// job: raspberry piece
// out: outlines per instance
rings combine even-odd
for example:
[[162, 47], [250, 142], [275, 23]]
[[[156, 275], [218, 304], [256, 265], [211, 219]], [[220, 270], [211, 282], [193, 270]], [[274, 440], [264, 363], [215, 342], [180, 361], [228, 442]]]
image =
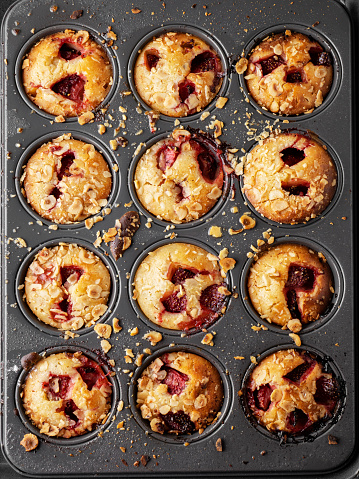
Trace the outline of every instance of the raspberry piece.
[[281, 151], [281, 158], [284, 163], [288, 166], [290, 167], [295, 165], [301, 161], [305, 158], [305, 152], [296, 148], [290, 147]]
[[284, 378], [298, 385], [308, 377], [308, 376], [315, 366], [316, 362], [312, 361], [308, 361], [301, 364], [285, 375]]
[[265, 76], [270, 73], [274, 70], [281, 65], [286, 63], [281, 56], [274, 55], [270, 57], [262, 60], [258, 62], [261, 67], [263, 76]]
[[81, 52], [74, 47], [73, 45], [66, 43], [65, 43], [60, 47], [59, 51], [59, 55], [64, 59], [68, 61], [72, 60], [77, 57], [81, 56]]
[[65, 284], [70, 276], [74, 274], [76, 275], [76, 281], [78, 281], [80, 277], [81, 277], [84, 271], [83, 269], [77, 266], [65, 266], [60, 268], [60, 270], [62, 285], [66, 285]]
[[311, 59], [311, 62], [316, 66], [320, 66], [320, 65], [328, 67], [332, 65], [331, 55], [328, 53], [323, 51], [317, 47], [317, 48], [314, 47], [309, 50], [309, 54]]
[[180, 150], [175, 146], [168, 145], [163, 147], [157, 152], [157, 157], [158, 167], [163, 171], [164, 171], [168, 168], [172, 167], [172, 166], [176, 160], [180, 152]]
[[183, 80], [178, 86], [179, 91], [179, 95], [181, 99], [182, 102], [186, 102], [185, 101], [191, 94], [195, 92], [195, 87], [194, 83], [187, 80]]
[[198, 272], [183, 268], [179, 267], [181, 268], [177, 268], [172, 276], [171, 281], [175, 285], [184, 283], [186, 279], [193, 278]]
[[76, 102], [83, 101], [85, 80], [80, 77], [80, 76], [76, 74], [72, 74], [55, 83], [51, 88], [54, 92], [59, 94], [73, 101], [78, 101]]
[[294, 71], [287, 72], [286, 76], [285, 81], [289, 83], [299, 83], [303, 82], [303, 78], [302, 71], [300, 70], [292, 70]]
[[313, 269], [293, 263], [291, 263], [288, 270], [288, 277], [286, 282], [285, 287], [292, 288], [299, 288], [305, 291], [309, 291], [313, 289], [316, 275], [315, 271]]
[[156, 68], [157, 64], [160, 59], [160, 57], [157, 50], [150, 50], [145, 53], [145, 64], [147, 68], [149, 71], [153, 68]]
[[189, 415], [185, 414], [182, 410], [175, 413], [169, 412], [165, 415], [160, 415], [166, 426], [172, 431], [176, 431], [180, 433], [191, 433], [194, 429], [194, 423], [190, 419]]
[[178, 296], [178, 292], [174, 292], [169, 296], [167, 298], [162, 300], [162, 303], [166, 311], [170, 312], [171, 313], [178, 313], [185, 310], [186, 308], [187, 302], [187, 298], [185, 294], [183, 296], [179, 297]]
[[215, 312], [219, 312], [223, 307], [225, 303], [225, 295], [219, 292], [218, 289], [221, 286], [225, 286], [223, 282], [221, 285], [216, 284], [209, 286], [202, 291], [199, 302], [202, 308], [205, 308]]
[[100, 377], [101, 379], [101, 374], [93, 367], [78, 367], [77, 370], [79, 373], [82, 379], [86, 384], [89, 391], [91, 391], [97, 382]]
[[64, 176], [71, 176], [70, 169], [70, 168], [73, 163], [74, 158], [75, 160], [75, 155], [72, 151], [68, 151], [62, 156], [61, 161], [61, 167], [59, 171], [58, 169], [57, 176], [59, 181], [61, 181]]
[[293, 290], [288, 290], [285, 294], [286, 299], [287, 303], [287, 306], [290, 312], [292, 318], [295, 318], [301, 320], [301, 312], [300, 312], [298, 307], [296, 291], [292, 289]]
[[264, 411], [267, 411], [271, 403], [271, 399], [270, 398], [273, 388], [268, 384], [261, 386], [253, 392], [254, 402], [257, 409], [260, 409]]
[[302, 432], [310, 427], [312, 424], [311, 420], [308, 417], [301, 409], [296, 408], [295, 410], [291, 412], [287, 418], [287, 427], [289, 431], [293, 434], [296, 434]]
[[168, 366], [163, 366], [162, 369], [166, 371], [167, 375], [162, 383], [167, 385], [168, 391], [171, 395], [175, 394], [179, 395], [186, 387], [186, 382], [190, 379], [187, 375]]
[[192, 60], [191, 65], [191, 73], [198, 73], [210, 71], [216, 71], [217, 69], [217, 59], [214, 53], [210, 52], [211, 51], [207, 51], [200, 54], [199, 54]]
[[331, 411], [333, 410], [339, 398], [339, 390], [337, 382], [334, 378], [329, 378], [322, 376], [316, 380], [316, 392], [314, 398], [317, 403], [325, 406]]
[[69, 391], [69, 384], [71, 380], [70, 376], [64, 375], [58, 375], [60, 376], [50, 374], [48, 382], [43, 383], [43, 388], [48, 389], [47, 392], [48, 399], [53, 401], [57, 401], [61, 399], [65, 399]]
[[282, 182], [281, 187], [291, 195], [302, 196], [306, 196], [308, 192], [309, 186], [310, 188], [310, 183], [303, 181], [297, 181], [295, 182]]

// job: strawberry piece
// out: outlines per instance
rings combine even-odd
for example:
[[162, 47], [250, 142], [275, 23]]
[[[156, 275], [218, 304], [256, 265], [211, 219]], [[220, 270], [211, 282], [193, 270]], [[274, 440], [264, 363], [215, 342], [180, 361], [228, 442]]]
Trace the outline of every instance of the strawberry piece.
[[158, 167], [163, 171], [164, 171], [168, 168], [172, 167], [172, 166], [176, 160], [180, 152], [180, 150], [175, 146], [169, 145], [167, 145], [163, 147], [157, 152], [157, 157]]
[[72, 60], [81, 56], [81, 51], [77, 50], [74, 45], [68, 44], [69, 43], [65, 43], [60, 47], [59, 52], [60, 57], [67, 61], [68, 61]]
[[297, 434], [303, 432], [307, 429], [312, 425], [312, 422], [306, 414], [300, 409], [296, 408], [295, 410], [291, 412], [287, 418], [287, 428], [291, 433], [292, 434]]
[[191, 94], [195, 92], [195, 87], [194, 83], [187, 80], [184, 80], [178, 85], [179, 93], [180, 98], [182, 102], [186, 102], [185, 101]]
[[267, 411], [271, 403], [271, 399], [270, 398], [273, 388], [268, 384], [266, 384], [261, 386], [253, 392], [254, 400], [256, 408], [263, 410], [263, 411]]
[[265, 76], [270, 73], [281, 65], [286, 63], [282, 58], [282, 57], [275, 55], [274, 55], [270, 57], [262, 60], [258, 62], [261, 67], [263, 76]]
[[207, 51], [197, 55], [192, 61], [191, 64], [191, 73], [200, 73], [210, 71], [216, 71], [218, 62], [215, 54], [209, 51]]
[[103, 376], [96, 368], [92, 367], [78, 367], [77, 370], [79, 373], [82, 379], [86, 384], [89, 391], [91, 391], [99, 379]]
[[48, 382], [43, 383], [43, 388], [47, 389], [47, 393], [48, 399], [53, 401], [57, 401], [61, 399], [65, 399], [68, 394], [69, 390], [69, 385], [71, 380], [70, 376], [64, 375], [56, 375], [50, 374]]
[[179, 267], [180, 268], [177, 268], [172, 276], [171, 281], [175, 285], [184, 283], [186, 279], [193, 278], [198, 272], [199, 271], [194, 271], [187, 269]]
[[186, 382], [190, 379], [187, 375], [168, 366], [163, 366], [161, 370], [165, 370], [167, 374], [165, 378], [162, 383], [167, 385], [168, 391], [171, 395], [175, 394], [179, 395], [186, 387]]
[[291, 182], [282, 182], [281, 187], [291, 195], [302, 196], [306, 196], [308, 192], [309, 186], [310, 188], [310, 183], [303, 181], [293, 181]]
[[51, 88], [54, 92], [59, 94], [73, 101], [79, 102], [83, 100], [85, 80], [80, 77], [80, 76], [76, 74], [72, 74], [56, 82]]
[[179, 411], [175, 413], [169, 412], [165, 415], [160, 415], [165, 424], [169, 430], [174, 431], [181, 433], [191, 433], [194, 429], [194, 423], [190, 419], [189, 415], [184, 413], [183, 411]]
[[295, 165], [301, 161], [305, 158], [305, 154], [303, 150], [300, 150], [296, 148], [290, 147], [285, 149], [280, 152], [282, 156], [281, 157], [282, 161], [288, 166], [290, 167]]
[[67, 280], [71, 275], [75, 274], [76, 276], [76, 280], [77, 282], [84, 272], [85, 271], [81, 268], [77, 266], [65, 266], [60, 268], [60, 272], [62, 284], [64, 286], [67, 281]]
[[149, 71], [153, 68], [156, 68], [157, 64], [160, 59], [160, 57], [157, 50], [150, 50], [145, 53], [145, 63], [146, 67]]
[[178, 292], [174, 292], [169, 296], [165, 299], [162, 299], [162, 303], [166, 311], [172, 313], [178, 313], [184, 311], [186, 308], [187, 302], [187, 298], [185, 294], [184, 295], [180, 297], [178, 296]]
[[221, 285], [216, 284], [209, 286], [202, 291], [199, 302], [203, 309], [208, 309], [215, 312], [219, 312], [223, 308], [225, 301], [226, 296], [218, 291], [219, 286], [224, 286], [223, 282]]
[[316, 392], [314, 396], [315, 401], [319, 404], [323, 405], [327, 407], [329, 411], [333, 410], [339, 398], [339, 390], [337, 382], [334, 378], [330, 378], [322, 376], [316, 380]]

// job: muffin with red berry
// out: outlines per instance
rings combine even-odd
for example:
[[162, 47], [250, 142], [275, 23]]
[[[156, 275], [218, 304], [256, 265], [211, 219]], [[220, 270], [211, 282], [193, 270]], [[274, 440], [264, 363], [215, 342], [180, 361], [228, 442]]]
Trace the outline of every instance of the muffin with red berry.
[[217, 257], [201, 248], [192, 244], [184, 243], [172, 243], [160, 247], [149, 253], [139, 266], [135, 274], [134, 283], [133, 298], [137, 300], [138, 305], [147, 318], [154, 323], [164, 328], [175, 330], [188, 330], [192, 328], [201, 329], [210, 325], [225, 311], [226, 295], [230, 295], [220, 271]]
[[272, 432], [280, 432], [295, 436], [308, 433], [328, 420], [333, 417], [341, 396], [339, 383], [332, 373], [326, 371], [319, 358], [313, 354], [299, 350], [291, 349], [276, 352], [268, 356], [259, 363], [252, 372], [245, 388], [244, 397], [250, 412], [260, 425]]
[[107, 203], [108, 197], [111, 191], [112, 177], [107, 163], [103, 157], [93, 146], [82, 141], [71, 139], [71, 134], [66, 134], [43, 145], [34, 153], [27, 163], [24, 175], [22, 179], [27, 201], [40, 216], [55, 223], [66, 224], [82, 221], [90, 216], [98, 213]]
[[270, 112], [288, 115], [295, 115], [309, 112], [322, 104], [323, 100], [331, 89], [333, 70], [331, 54], [325, 51], [319, 43], [302, 34], [286, 30], [285, 33], [277, 34], [267, 37], [254, 49], [249, 58], [245, 78], [249, 92], [255, 101], [262, 107]]
[[281, 133], [258, 143], [247, 155], [243, 177], [243, 191], [254, 208], [261, 214], [271, 220], [281, 223], [292, 224], [306, 222], [322, 213], [330, 203], [335, 193], [337, 184], [337, 171], [333, 160], [325, 148], [316, 141], [308, 136], [292, 133]]
[[218, 145], [209, 138], [199, 133], [178, 129], [173, 131], [171, 137], [161, 140], [150, 147], [140, 159], [136, 168], [134, 182], [136, 193], [144, 208], [160, 219], [178, 224], [195, 220], [206, 214], [216, 203], [222, 194], [224, 183], [224, 172], [222, 166], [222, 151]]
[[138, 381], [137, 396], [137, 405], [140, 409], [142, 418], [148, 420], [152, 431], [160, 433], [185, 434], [190, 434], [197, 431], [201, 432], [217, 418], [223, 401], [223, 384], [217, 369], [207, 360], [200, 356], [190, 353], [178, 351], [164, 354], [153, 361], [144, 371]]
[[110, 61], [104, 49], [92, 39], [87, 31], [80, 31], [66, 30], [45, 37], [33, 46], [23, 62], [23, 83], [26, 93], [31, 101], [41, 109], [55, 116], [73, 117], [92, 110], [99, 106], [108, 94], [112, 81], [112, 69]]
[[61, 243], [58, 247], [44, 248], [36, 255], [29, 267], [25, 279], [25, 296], [27, 304], [39, 320], [61, 330], [78, 329], [85, 325], [88, 326], [95, 323], [107, 311], [107, 302], [110, 294], [111, 282], [109, 271], [100, 258], [92, 252], [75, 244]]
[[198, 112], [207, 106], [214, 98], [221, 87], [223, 74], [223, 67], [219, 56], [215, 50], [203, 40], [191, 34], [178, 32], [168, 32], [150, 41], [139, 53], [134, 69], [134, 80], [137, 91], [141, 98], [151, 109], [172, 117], [182, 117]]
[[40, 433], [52, 436], [68, 438], [81, 435], [90, 431], [105, 419], [110, 409], [112, 392], [112, 386], [100, 366], [95, 362], [80, 352], [70, 353], [57, 353], [41, 359], [29, 372], [24, 382], [22, 399], [24, 410], [34, 425], [38, 428]]
[[328, 310], [334, 292], [332, 272], [323, 254], [314, 251], [305, 246], [294, 243], [286, 243], [277, 245], [262, 253], [252, 266], [249, 273], [247, 286], [251, 303], [262, 319], [295, 332], [300, 331], [304, 325], [317, 320]]

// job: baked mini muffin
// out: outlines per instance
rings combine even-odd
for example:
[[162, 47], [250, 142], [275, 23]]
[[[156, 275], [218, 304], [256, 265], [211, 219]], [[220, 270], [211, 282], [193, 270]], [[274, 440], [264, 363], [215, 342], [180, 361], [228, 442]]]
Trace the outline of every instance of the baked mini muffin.
[[28, 305], [37, 318], [45, 323], [61, 330], [78, 329], [85, 325], [89, 326], [99, 319], [107, 310], [106, 304], [110, 293], [111, 281], [109, 272], [105, 265], [97, 255], [75, 244], [60, 243], [59, 247], [43, 248], [35, 257], [28, 269], [25, 280], [25, 297]]
[[26, 93], [31, 101], [44, 111], [56, 116], [73, 117], [94, 109], [105, 99], [112, 83], [112, 68], [108, 56], [102, 47], [92, 39], [87, 31], [80, 31], [67, 30], [44, 37], [31, 50], [23, 62], [23, 83]]
[[29, 372], [24, 383], [22, 401], [26, 413], [40, 432], [47, 435], [68, 438], [81, 435], [92, 430], [95, 426], [103, 421], [108, 413], [111, 405], [112, 387], [100, 366], [95, 362], [80, 352], [70, 353], [65, 352], [51, 355], [40, 360]]
[[267, 321], [278, 325], [285, 329], [289, 329], [295, 332], [301, 331], [303, 325], [319, 319], [329, 307], [334, 290], [332, 273], [322, 253], [317, 253], [305, 246], [293, 243], [285, 243], [273, 247], [263, 253], [250, 269], [247, 286], [251, 303], [260, 316]]
[[225, 302], [226, 294], [229, 294], [219, 269], [217, 257], [197, 246], [186, 243], [172, 243], [160, 247], [149, 253], [139, 266], [135, 274], [133, 298], [137, 300], [139, 306], [148, 319], [161, 327], [176, 330], [187, 330], [191, 328], [201, 329], [213, 323], [225, 309]]
[[305, 222], [315, 217], [324, 211], [331, 201], [336, 191], [337, 179], [337, 172], [334, 162], [326, 150], [316, 141], [309, 137], [292, 133], [281, 133], [258, 143], [247, 156], [244, 168], [243, 183], [243, 191], [250, 202], [259, 213], [271, 220], [278, 222], [291, 224]]
[[249, 58], [248, 66], [245, 76], [249, 92], [255, 101], [262, 107], [274, 113], [289, 115], [295, 115], [309, 112], [322, 104], [323, 100], [331, 88], [333, 72], [331, 55], [323, 50], [319, 43], [300, 33], [293, 33], [286, 29], [284, 33], [266, 37], [253, 51]]
[[134, 69], [134, 80], [137, 91], [141, 98], [151, 109], [172, 117], [181, 117], [195, 113], [206, 107], [213, 99], [221, 87], [223, 74], [223, 68], [218, 54], [203, 40], [193, 35], [177, 32], [169, 32], [151, 40], [139, 53]]
[[138, 381], [137, 398], [137, 405], [140, 409], [142, 417], [150, 422], [150, 426], [153, 431], [163, 434], [164, 432], [179, 434], [201, 431], [215, 420], [220, 410], [223, 400], [223, 385], [217, 369], [207, 360], [200, 356], [190, 353], [179, 351], [165, 354], [155, 359], [144, 371]]
[[107, 163], [101, 154], [90, 144], [80, 141], [71, 139], [70, 134], [66, 134], [43, 145], [34, 153], [27, 163], [24, 176], [22, 178], [27, 201], [40, 216], [55, 223], [66, 224], [81, 221], [92, 215], [97, 214], [103, 206], [107, 205], [107, 199], [111, 191], [112, 177]]
[[249, 379], [245, 393], [247, 403], [253, 415], [260, 424], [272, 432], [284, 432], [293, 435], [309, 432], [320, 422], [327, 420], [332, 416], [340, 398], [339, 385], [332, 373], [325, 372], [319, 359], [313, 354], [298, 350], [291, 349], [279, 351], [268, 356], [256, 366]]
[[206, 214], [215, 204], [221, 195], [224, 178], [220, 155], [217, 154], [215, 149], [210, 149], [201, 136], [185, 130], [173, 130], [172, 136], [156, 143], [146, 151], [139, 161], [136, 168], [134, 183], [137, 195], [143, 206], [151, 213], [161, 219], [177, 224], [195, 220]]

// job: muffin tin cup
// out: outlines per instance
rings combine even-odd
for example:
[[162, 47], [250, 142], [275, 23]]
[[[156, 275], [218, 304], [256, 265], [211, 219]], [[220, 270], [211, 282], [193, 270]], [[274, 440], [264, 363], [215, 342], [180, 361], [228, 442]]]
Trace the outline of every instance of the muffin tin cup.
[[[121, 296], [121, 282], [115, 266], [111, 258], [107, 257], [101, 250], [86, 242], [81, 239], [63, 238], [61, 239], [51, 240], [43, 243], [29, 253], [24, 259], [17, 273], [15, 281], [15, 293], [18, 305], [23, 315], [35, 327], [45, 333], [55, 336], [64, 336], [67, 330], [61, 330], [43, 322], [33, 313], [26, 301], [23, 297], [24, 293], [24, 289], [19, 289], [20, 286], [24, 284], [28, 268], [34, 259], [37, 253], [45, 247], [49, 248], [57, 246], [61, 243], [76, 244], [92, 252], [100, 258], [107, 268], [110, 274], [111, 280], [111, 290], [107, 304], [108, 307], [105, 313], [94, 324], [104, 323], [112, 316], [114, 311], [117, 307]], [[92, 331], [95, 325], [89, 326], [84, 326], [74, 332], [81, 336]]]
[[[139, 52], [142, 48], [154, 38], [168, 32], [178, 32], [191, 34], [197, 36], [211, 46], [220, 57], [225, 75], [223, 78], [222, 84], [215, 98], [205, 107], [200, 112], [178, 118], [182, 123], [192, 121], [199, 119], [204, 111], [212, 112], [216, 107], [215, 105], [218, 97], [225, 95], [229, 86], [230, 70], [228, 63], [228, 55], [224, 47], [218, 39], [208, 31], [202, 29], [195, 25], [187, 24], [167, 24], [150, 32], [146, 35], [138, 42], [130, 56], [128, 64], [128, 82], [133, 94], [140, 105], [147, 111], [152, 111], [151, 107], [141, 98], [137, 91], [134, 80], [134, 69]], [[165, 121], [174, 122], [177, 117], [172, 117], [161, 113], [160, 118]]]
[[[15, 68], [15, 79], [17, 88], [22, 98], [29, 108], [45, 118], [52, 121], [55, 119], [55, 115], [50, 114], [40, 108], [30, 100], [25, 91], [22, 80], [22, 64], [24, 59], [31, 49], [36, 44], [43, 38], [49, 35], [63, 31], [67, 29], [78, 31], [81, 30], [88, 30], [93, 39], [97, 43], [103, 48], [107, 55], [112, 67], [112, 76], [113, 80], [111, 88], [105, 98], [95, 110], [97, 111], [106, 106], [111, 100], [117, 91], [120, 83], [121, 74], [118, 63], [115, 59], [115, 57], [113, 49], [100, 42], [98, 33], [94, 30], [85, 25], [77, 23], [75, 24], [67, 23], [52, 26], [41, 30], [36, 33], [26, 42], [18, 53]], [[77, 122], [78, 116], [65, 118], [67, 122]]]
[[[335, 208], [343, 193], [344, 175], [343, 165], [336, 151], [327, 143], [317, 136], [311, 131], [307, 131], [296, 128], [287, 128], [281, 130], [281, 133], [298, 134], [311, 137], [321, 145], [330, 155], [334, 163], [337, 173], [337, 178], [336, 189], [332, 199], [325, 209], [314, 218], [302, 223], [290, 224], [280, 223], [270, 219], [257, 211], [243, 191], [244, 184], [243, 175], [240, 179], [240, 187], [242, 196], [248, 208], [255, 216], [259, 217], [268, 224], [274, 227], [285, 228], [289, 228], [294, 230], [301, 229], [307, 226], [311, 227], [315, 223], [330, 215], [335, 214]], [[259, 144], [256, 141], [248, 150], [247, 153], [249, 153]]]
[[311, 119], [328, 107], [335, 98], [341, 86], [342, 78], [342, 64], [340, 56], [330, 40], [316, 29], [298, 23], [285, 23], [287, 24], [274, 25], [256, 34], [244, 47], [244, 56], [248, 59], [253, 49], [264, 39], [272, 34], [284, 33], [285, 30], [290, 30], [307, 36], [318, 42], [322, 46], [325, 51], [330, 53], [333, 61], [333, 78], [331, 88], [320, 106], [316, 108], [310, 113], [306, 113], [295, 115], [283, 115], [273, 113], [259, 105], [253, 98], [249, 92], [244, 78], [245, 74], [238, 75], [239, 83], [240, 87], [252, 106], [256, 109], [260, 110], [262, 114], [274, 120], [278, 118], [297, 122]]
[[139, 211], [148, 218], [152, 219], [153, 222], [165, 228], [172, 225], [177, 229], [192, 228], [202, 224], [218, 215], [226, 206], [229, 200], [230, 192], [233, 186], [233, 178], [223, 170], [224, 176], [224, 180], [222, 194], [212, 208], [208, 212], [198, 219], [188, 222], [179, 224], [175, 224], [169, 221], [163, 220], [146, 210], [145, 208], [139, 199], [134, 184], [134, 179], [137, 166], [139, 161], [148, 149], [158, 142], [170, 137], [173, 130], [153, 136], [132, 160], [129, 168], [128, 181], [128, 187], [131, 198]]
[[[316, 252], [321, 252], [325, 257], [333, 275], [334, 292], [331, 302], [327, 311], [317, 320], [303, 325], [303, 329], [298, 333], [301, 335], [314, 331], [324, 326], [330, 321], [335, 321], [335, 317], [343, 301], [345, 286], [344, 278], [342, 270], [335, 258], [328, 250], [316, 242], [305, 237], [295, 236], [290, 236], [286, 237], [278, 237], [271, 246], [272, 247], [287, 243], [291, 243], [303, 245], [311, 249]], [[283, 335], [287, 335], [292, 332], [288, 329], [282, 329], [281, 326], [269, 322], [261, 317], [252, 304], [249, 296], [247, 284], [250, 270], [255, 261], [252, 259], [248, 259], [243, 268], [240, 279], [240, 295], [244, 306], [247, 312], [253, 321], [262, 325], [272, 331]]]
[[[191, 336], [198, 333], [202, 333], [202, 330], [191, 329], [187, 331], [181, 330], [173, 330], [162, 327], [151, 321], [143, 312], [137, 302], [133, 297], [134, 287], [134, 281], [137, 270], [143, 260], [147, 257], [149, 253], [164, 245], [178, 243], [187, 243], [192, 244], [201, 248], [218, 257], [218, 255], [216, 251], [201, 242], [189, 237], [176, 237], [176, 240], [164, 240], [158, 241], [145, 248], [144, 250], [137, 258], [131, 269], [128, 287], [129, 300], [134, 311], [138, 318], [150, 328], [160, 332], [165, 335], [172, 336], [179, 336], [183, 337], [187, 336]], [[224, 280], [227, 284], [228, 289], [232, 292], [233, 279], [230, 270]], [[219, 316], [210, 326], [206, 327], [206, 330], [210, 330], [222, 320], [226, 314], [226, 312], [224, 314]], [[226, 301], [225, 305], [227, 311], [230, 306], [231, 301], [230, 297], [226, 297]]]
[[73, 130], [69, 131], [63, 130], [59, 130], [45, 135], [36, 140], [25, 149], [18, 162], [15, 173], [15, 187], [18, 198], [22, 206], [36, 221], [40, 221], [47, 226], [52, 225], [56, 225], [59, 230], [73, 230], [81, 228], [85, 228], [85, 220], [68, 224], [59, 224], [44, 218], [33, 209], [22, 192], [23, 188], [21, 178], [24, 173], [27, 164], [31, 157], [42, 145], [55, 139], [65, 134], [71, 134], [71, 139], [78, 140], [91, 144], [95, 147], [97, 151], [101, 153], [107, 163], [112, 176], [112, 180], [111, 191], [106, 205], [95, 215], [92, 215], [87, 218], [93, 218], [100, 215], [104, 209], [114, 207], [118, 194], [121, 189], [121, 176], [114, 172], [113, 167], [118, 165], [117, 161], [104, 144], [93, 136], [82, 132]]
[[[122, 396], [117, 378], [107, 375], [109, 371], [106, 365], [100, 364], [112, 386], [111, 408], [104, 423], [95, 426], [93, 430], [82, 435], [69, 438], [49, 436], [39, 432], [39, 430], [32, 422], [25, 412], [21, 396], [23, 386], [29, 371], [23, 370], [18, 378], [15, 390], [15, 402], [18, 413], [22, 422], [29, 431], [50, 444], [61, 446], [77, 446], [90, 441], [98, 437], [100, 432], [111, 426], [112, 422], [112, 418], [115, 414], [117, 405]], [[38, 353], [42, 356], [47, 357], [53, 354], [68, 352], [73, 353], [80, 351], [98, 364], [99, 363], [97, 355], [93, 352], [81, 346], [76, 346], [70, 345], [68, 346], [54, 346]]]
[[[248, 420], [253, 427], [268, 438], [278, 441], [282, 444], [294, 445], [300, 443], [313, 441], [317, 438], [330, 431], [334, 424], [339, 421], [342, 414], [343, 414], [346, 402], [346, 385], [340, 370], [334, 361], [322, 352], [309, 346], [302, 346], [298, 347], [291, 344], [285, 344], [271, 348], [263, 352], [260, 356], [256, 358], [257, 364], [252, 363], [246, 371], [242, 380], [242, 394], [240, 398], [241, 405]], [[246, 387], [252, 373], [257, 365], [264, 359], [273, 353], [288, 349], [292, 349], [300, 351], [306, 351], [316, 356], [323, 366], [324, 371], [333, 374], [338, 383], [340, 394], [340, 398], [334, 412], [332, 417], [324, 421], [318, 421], [318, 425], [311, 432], [295, 435], [291, 435], [287, 433], [279, 432], [272, 432], [262, 425], [254, 418], [248, 405], [245, 396]]]
[[[227, 373], [224, 365], [215, 357], [203, 349], [195, 346], [183, 345], [178, 345], [173, 347], [162, 348], [158, 350], [144, 361], [142, 365], [136, 371], [131, 381], [128, 392], [129, 402], [132, 413], [136, 421], [148, 436], [152, 437], [167, 444], [174, 444], [183, 446], [185, 442], [189, 444], [204, 440], [214, 433], [218, 432], [226, 420], [233, 402], [233, 385], [231, 379]], [[206, 359], [216, 368], [220, 375], [223, 384], [224, 396], [223, 402], [220, 411], [219, 417], [211, 424], [205, 428], [203, 433], [196, 432], [192, 434], [187, 434], [179, 435], [166, 433], [162, 434], [152, 431], [150, 427], [150, 421], [143, 419], [137, 405], [137, 382], [146, 368], [158, 357], [166, 353], [176, 352], [181, 351], [198, 355]]]

